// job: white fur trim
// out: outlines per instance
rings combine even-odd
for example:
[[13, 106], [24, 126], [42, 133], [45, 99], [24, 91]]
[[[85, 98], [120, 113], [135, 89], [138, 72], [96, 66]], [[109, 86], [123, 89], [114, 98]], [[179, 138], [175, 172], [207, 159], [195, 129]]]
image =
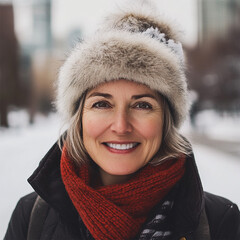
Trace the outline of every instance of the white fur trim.
[[77, 46], [61, 68], [58, 80], [57, 107], [58, 111], [62, 114], [67, 122], [73, 116], [76, 103], [84, 91], [88, 89], [96, 86], [101, 83], [122, 78], [130, 80], [147, 85], [151, 88], [158, 91], [167, 98], [171, 106], [176, 127], [179, 127], [188, 113], [189, 103], [186, 80], [183, 69], [176, 56], [165, 44], [160, 42], [141, 33], [132, 33], [127, 31], [115, 30], [103, 33], [99, 32], [98, 35], [87, 42], [82, 43]]

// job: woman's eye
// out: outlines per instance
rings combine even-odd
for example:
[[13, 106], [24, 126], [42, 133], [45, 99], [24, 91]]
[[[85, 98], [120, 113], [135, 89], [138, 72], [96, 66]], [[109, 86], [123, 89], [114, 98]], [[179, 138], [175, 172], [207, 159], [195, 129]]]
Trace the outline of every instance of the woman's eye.
[[102, 101], [94, 103], [92, 107], [95, 108], [100, 108], [98, 109], [105, 108], [110, 108], [111, 107], [110, 104], [104, 101]]
[[135, 106], [135, 108], [142, 109], [150, 109], [148, 110], [152, 109], [152, 105], [150, 103], [144, 102], [139, 102], [141, 103], [137, 103]]

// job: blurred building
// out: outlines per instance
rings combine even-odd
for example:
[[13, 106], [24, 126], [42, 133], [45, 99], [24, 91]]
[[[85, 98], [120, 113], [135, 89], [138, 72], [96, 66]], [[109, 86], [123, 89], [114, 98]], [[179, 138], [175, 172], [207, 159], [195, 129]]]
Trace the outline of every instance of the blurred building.
[[51, 0], [35, 0], [32, 2], [33, 20], [33, 39], [34, 47], [37, 48], [42, 48], [46, 49], [51, 50], [52, 45], [52, 41], [51, 20]]
[[14, 6], [15, 14], [20, 16], [24, 15], [24, 17], [18, 17], [22, 23], [16, 23], [20, 25], [17, 32], [20, 46], [20, 78], [23, 86], [23, 90], [25, 98], [24, 106], [30, 111], [30, 121], [33, 121], [33, 118], [36, 111], [48, 112], [51, 108], [51, 103], [53, 99], [54, 90], [53, 89], [53, 79], [55, 78], [54, 53], [52, 42], [52, 31], [51, 26], [52, 16], [52, 5], [51, 0], [26, 0], [24, 1], [15, 2]]
[[15, 104], [19, 101], [19, 92], [18, 63], [18, 50], [17, 41], [14, 30], [14, 22], [13, 5], [5, 3], [6, 4], [0, 3], [0, 126], [8, 127], [7, 115], [8, 109], [10, 105]]
[[7, 116], [8, 112], [16, 107], [28, 109], [30, 116], [32, 122], [35, 112], [40, 111], [47, 113], [52, 107], [52, 101], [54, 97], [54, 91], [53, 82], [56, 76], [58, 65], [52, 42], [52, 31], [51, 27], [52, 15], [52, 5], [51, 0], [32, 0], [16, 1], [4, 0], [0, 0], [0, 101], [0, 125], [4, 126], [8, 126], [8, 121]]
[[189, 78], [190, 86], [198, 93], [198, 100], [193, 107], [193, 116], [197, 112], [209, 108], [217, 110], [221, 112], [240, 113], [240, 30], [240, 0], [198, 0], [198, 43], [193, 49], [188, 49], [188, 56], [190, 68]]
[[230, 28], [240, 28], [240, 0], [197, 0], [198, 2], [198, 39], [199, 43], [209, 42], [214, 39], [218, 38], [225, 39], [228, 37], [228, 33]]
[[[23, 108], [29, 112], [30, 122], [33, 122], [35, 113], [39, 111], [46, 114], [53, 109], [52, 103], [55, 97], [55, 85], [54, 81], [56, 80], [58, 71], [61, 64], [65, 57], [64, 53], [66, 49], [74, 45], [74, 39], [81, 39], [81, 29], [70, 29], [69, 34], [62, 39], [58, 39], [54, 38], [52, 28], [52, 21], [53, 5], [52, 0], [0, 0], [0, 60], [0, 65], [4, 62], [4, 70], [7, 66], [13, 69], [13, 62], [7, 61], [5, 54], [14, 52], [18, 70], [8, 70], [9, 79], [15, 79], [4, 82], [0, 79], [0, 83], [1, 103], [5, 102], [4, 109], [0, 111], [5, 113], [4, 125], [7, 125], [7, 113], [12, 110]], [[12, 2], [11, 8], [6, 9], [5, 5], [10, 5], [10, 3], [6, 4], [6, 2]], [[15, 98], [10, 103], [10, 96], [14, 96]], [[0, 77], [1, 78], [2, 65], [0, 66]], [[13, 46], [9, 49], [6, 44]], [[13, 86], [13, 82], [18, 84]], [[8, 85], [11, 81], [12, 86]], [[10, 76], [11, 74], [16, 76]], [[5, 96], [3, 101], [3, 96]]]

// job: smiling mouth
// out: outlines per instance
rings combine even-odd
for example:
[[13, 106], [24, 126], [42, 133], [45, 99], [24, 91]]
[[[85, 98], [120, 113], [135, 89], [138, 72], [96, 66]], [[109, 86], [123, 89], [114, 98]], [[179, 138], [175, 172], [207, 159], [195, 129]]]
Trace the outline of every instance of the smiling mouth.
[[104, 143], [106, 146], [112, 149], [121, 151], [121, 150], [125, 151], [123, 150], [128, 150], [136, 148], [139, 144], [140, 143], [128, 143], [124, 144], [110, 143]]

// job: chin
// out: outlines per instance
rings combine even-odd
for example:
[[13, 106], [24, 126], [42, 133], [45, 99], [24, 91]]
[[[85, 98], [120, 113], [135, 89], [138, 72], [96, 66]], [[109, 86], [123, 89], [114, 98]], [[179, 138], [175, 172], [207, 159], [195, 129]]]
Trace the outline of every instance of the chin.
[[105, 168], [104, 171], [110, 175], [112, 175], [121, 176], [134, 174], [136, 172], [141, 168], [137, 167], [130, 167], [118, 166], [120, 167], [109, 168]]

